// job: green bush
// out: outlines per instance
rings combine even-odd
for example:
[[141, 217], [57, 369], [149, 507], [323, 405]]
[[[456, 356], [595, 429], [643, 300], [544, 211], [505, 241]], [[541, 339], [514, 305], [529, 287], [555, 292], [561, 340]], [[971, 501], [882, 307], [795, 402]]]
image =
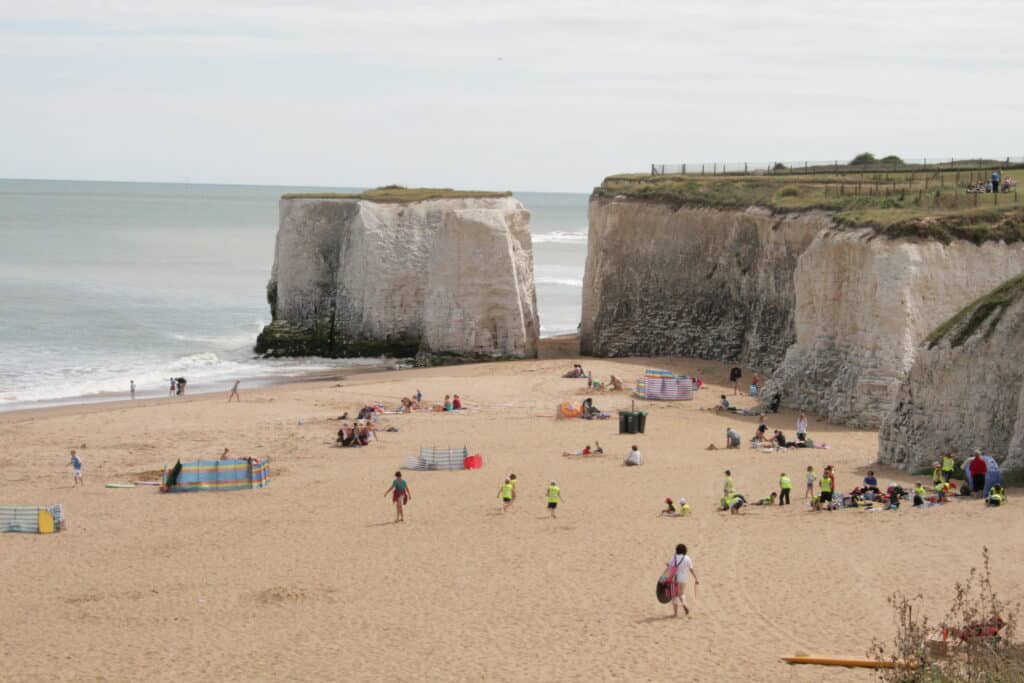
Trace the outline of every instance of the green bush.
[[851, 160], [850, 165], [867, 165], [876, 163], [877, 159], [871, 152], [864, 152], [856, 156]]
[[792, 185], [788, 185], [780, 189], [779, 194], [780, 197], [794, 197], [799, 196], [800, 192], [800, 188]]
[[900, 157], [896, 155], [889, 155], [884, 157], [880, 160], [882, 164], [893, 165], [903, 165], [904, 161]]

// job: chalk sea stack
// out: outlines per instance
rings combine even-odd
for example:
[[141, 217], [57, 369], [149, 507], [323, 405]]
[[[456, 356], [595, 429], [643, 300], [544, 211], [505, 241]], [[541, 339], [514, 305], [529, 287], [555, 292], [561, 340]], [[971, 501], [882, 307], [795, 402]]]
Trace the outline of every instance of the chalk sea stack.
[[1020, 362], [1024, 347], [1024, 277], [1023, 273], [975, 301], [932, 332], [919, 349], [914, 363], [899, 389], [894, 410], [888, 415], [881, 428], [879, 460], [912, 470], [925, 468], [942, 452], [953, 449], [962, 459], [978, 448], [1000, 461], [1004, 469], [1024, 469], [1024, 365]]
[[528, 210], [511, 194], [388, 187], [357, 194], [285, 195], [280, 201], [280, 221], [273, 269], [267, 292], [273, 320], [258, 336], [255, 352], [269, 356], [371, 357], [376, 356], [416, 357], [421, 364], [536, 357], [539, 330]]

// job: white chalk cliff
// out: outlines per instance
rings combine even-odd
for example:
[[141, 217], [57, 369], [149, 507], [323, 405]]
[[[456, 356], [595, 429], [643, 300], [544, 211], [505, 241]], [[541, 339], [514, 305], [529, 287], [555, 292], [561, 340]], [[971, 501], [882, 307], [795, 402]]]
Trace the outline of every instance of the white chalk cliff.
[[1024, 367], [1020, 357], [1024, 347], [1024, 274], [975, 302], [937, 330], [919, 349], [913, 365], [898, 390], [895, 408], [884, 420], [880, 433], [879, 460], [910, 469], [925, 468], [940, 453], [953, 449], [962, 459], [977, 448], [999, 460], [1005, 469], [1024, 469]]
[[539, 327], [533, 272], [533, 260], [528, 211], [512, 196], [460, 197], [398, 203], [329, 197], [282, 197], [274, 265], [267, 293], [274, 320], [259, 337], [256, 352], [272, 355], [374, 356], [379, 355], [414, 356], [429, 361], [536, 357]]
[[873, 228], [854, 228], [838, 224], [831, 213], [814, 210], [776, 214], [756, 206], [743, 210], [677, 206], [665, 202], [594, 193], [590, 202], [590, 227], [581, 324], [581, 351], [596, 356], [671, 355], [737, 362], [770, 374], [764, 397], [780, 394], [783, 404], [808, 410], [835, 422], [867, 427], [877, 427], [889, 410], [925, 336], [954, 313], [1000, 283], [1024, 271], [1024, 243], [986, 242], [886, 236]]
[[795, 339], [793, 315], [795, 308], [793, 274], [798, 258], [820, 231], [834, 224], [827, 213], [815, 211], [780, 216], [756, 207], [743, 211], [669, 206], [663, 203], [595, 196], [590, 200], [588, 252], [584, 282], [580, 346], [583, 353], [602, 356], [677, 355], [738, 362], [767, 370], [776, 366]]
[[820, 232], [800, 257], [794, 274], [796, 339], [770, 381], [765, 395], [780, 391], [784, 404], [815, 412], [831, 421], [865, 427], [877, 427], [895, 402], [899, 387], [914, 361], [920, 343], [935, 328], [973, 300], [1024, 270], [1024, 243], [1009, 244], [993, 241], [976, 244], [958, 239], [947, 244], [936, 240], [880, 237], [872, 228], [858, 229], [831, 229]]

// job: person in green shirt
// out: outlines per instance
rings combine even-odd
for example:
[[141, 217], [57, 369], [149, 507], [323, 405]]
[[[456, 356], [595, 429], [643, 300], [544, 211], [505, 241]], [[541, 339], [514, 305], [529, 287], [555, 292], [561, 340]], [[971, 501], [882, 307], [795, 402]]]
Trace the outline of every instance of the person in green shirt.
[[514, 486], [512, 483], [510, 478], [505, 478], [503, 485], [499, 488], [498, 497], [502, 498], [503, 504], [502, 511], [506, 512], [513, 502], [514, 494]]
[[560, 488], [554, 480], [552, 480], [549, 485], [546, 493], [547, 507], [550, 512], [552, 518], [556, 518], [556, 510], [558, 505], [562, 500], [560, 493]]
[[780, 490], [779, 499], [779, 506], [790, 504], [790, 495], [792, 487], [792, 482], [790, 477], [784, 472], [780, 474], [779, 483]]
[[956, 463], [952, 452], [948, 452], [942, 456], [941, 475], [944, 481], [948, 481], [952, 478]]

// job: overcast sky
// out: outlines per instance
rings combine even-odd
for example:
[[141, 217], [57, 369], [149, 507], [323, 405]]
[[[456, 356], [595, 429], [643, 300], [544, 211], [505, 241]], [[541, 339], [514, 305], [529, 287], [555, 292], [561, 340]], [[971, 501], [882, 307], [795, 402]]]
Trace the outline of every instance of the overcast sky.
[[587, 191], [609, 173], [646, 169], [653, 162], [841, 160], [862, 151], [911, 157], [1024, 155], [1021, 28], [1024, 24], [1024, 2], [1000, 2], [685, 2], [509, 2], [244, 2], [232, 0], [0, 0], [0, 177], [140, 180], [346, 186], [371, 186], [389, 183], [490, 189]]

